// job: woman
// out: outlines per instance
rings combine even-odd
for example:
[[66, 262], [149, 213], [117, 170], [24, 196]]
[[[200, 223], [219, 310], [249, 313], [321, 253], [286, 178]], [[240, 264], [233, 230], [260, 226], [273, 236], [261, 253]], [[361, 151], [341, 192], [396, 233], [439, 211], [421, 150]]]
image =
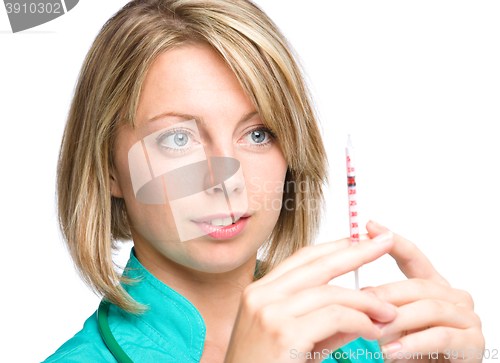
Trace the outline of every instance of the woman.
[[[350, 246], [348, 238], [312, 247], [323, 207], [323, 186], [327, 181], [326, 155], [306, 86], [285, 38], [263, 12], [247, 0], [137, 0], [129, 3], [103, 26], [87, 56], [79, 78], [63, 138], [58, 171], [58, 199], [60, 223], [74, 262], [84, 280], [107, 301], [85, 323], [84, 327], [45, 362], [117, 361], [124, 353], [134, 361], [199, 362], [371, 361], [381, 359], [380, 349], [405, 361], [397, 352], [426, 352], [447, 349], [485, 349], [481, 326], [468, 293], [450, 287], [413, 243], [370, 221], [359, 245]], [[326, 284], [331, 280], [387, 253], [391, 253], [409, 280], [355, 291]], [[111, 254], [118, 240], [133, 239], [134, 244], [123, 276], [117, 275]], [[191, 189], [196, 180], [202, 180], [203, 189]], [[116, 338], [116, 346], [100, 336]], [[263, 259], [257, 260], [257, 250], [262, 247]], [[440, 354], [441, 360], [455, 360]]]

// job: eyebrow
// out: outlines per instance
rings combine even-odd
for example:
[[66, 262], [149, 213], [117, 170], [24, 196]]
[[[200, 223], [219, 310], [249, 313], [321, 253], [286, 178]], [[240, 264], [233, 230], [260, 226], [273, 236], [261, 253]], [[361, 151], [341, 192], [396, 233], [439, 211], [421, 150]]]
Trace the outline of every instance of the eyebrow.
[[[152, 122], [165, 117], [177, 117], [182, 118], [186, 120], [191, 120], [193, 119], [198, 123], [206, 127], [207, 123], [201, 116], [200, 116], [181, 113], [173, 112], [165, 112], [163, 113], [155, 116], [147, 121], [148, 122]], [[238, 124], [242, 123], [249, 120], [250, 119], [258, 113], [257, 111], [253, 111], [243, 116], [238, 122]]]

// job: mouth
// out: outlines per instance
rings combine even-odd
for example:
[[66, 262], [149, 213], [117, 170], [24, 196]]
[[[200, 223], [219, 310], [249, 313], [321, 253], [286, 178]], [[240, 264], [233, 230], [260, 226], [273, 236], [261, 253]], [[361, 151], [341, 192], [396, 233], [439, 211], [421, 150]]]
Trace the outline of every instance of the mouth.
[[231, 216], [218, 214], [205, 217], [193, 221], [203, 233], [216, 239], [227, 239], [232, 238], [240, 234], [246, 226], [250, 218], [250, 214], [245, 214], [238, 216], [237, 212], [234, 215], [235, 219], [234, 224]]
[[[192, 220], [196, 223], [200, 223], [203, 222], [215, 226], [224, 226], [224, 227], [237, 222], [241, 218], [249, 217], [250, 213], [238, 212], [237, 211], [230, 214], [226, 212], [213, 214], [202, 217], [197, 218]], [[234, 221], [232, 220], [234, 216]]]

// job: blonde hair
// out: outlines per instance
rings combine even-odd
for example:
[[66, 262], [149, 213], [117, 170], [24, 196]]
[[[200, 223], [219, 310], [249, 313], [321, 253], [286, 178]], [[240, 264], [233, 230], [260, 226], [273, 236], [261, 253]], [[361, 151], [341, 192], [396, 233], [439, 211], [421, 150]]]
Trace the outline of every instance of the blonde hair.
[[[254, 4], [247, 0], [135, 0], [128, 3], [104, 24], [87, 54], [80, 72], [69, 112], [60, 150], [57, 177], [58, 209], [60, 228], [78, 272], [86, 284], [97, 294], [130, 313], [139, 314], [145, 311], [145, 306], [135, 301], [119, 283], [129, 284], [135, 282], [118, 274], [111, 252], [118, 250], [117, 241], [131, 239], [124, 200], [110, 196], [109, 172], [113, 165], [113, 143], [120, 126], [124, 124], [134, 125], [142, 84], [151, 65], [163, 53], [182, 44], [210, 44], [234, 72], [244, 90], [256, 107], [264, 124], [272, 130], [280, 142], [281, 148], [288, 165], [283, 200], [287, 207], [282, 209], [275, 227], [262, 248], [263, 255], [254, 280], [261, 278], [283, 260], [302, 247], [312, 244], [318, 232], [324, 207], [323, 184], [328, 182], [327, 172], [328, 162], [309, 93], [291, 47], [274, 23]], [[315, 201], [314, 208], [307, 207], [311, 201]], [[296, 185], [307, 185], [299, 190]]]

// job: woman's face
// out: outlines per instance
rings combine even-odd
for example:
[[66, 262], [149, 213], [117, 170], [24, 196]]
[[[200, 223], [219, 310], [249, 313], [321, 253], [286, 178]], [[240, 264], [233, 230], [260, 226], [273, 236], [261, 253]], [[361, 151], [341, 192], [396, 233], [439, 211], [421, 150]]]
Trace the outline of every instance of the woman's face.
[[[112, 193], [115, 197], [124, 198], [136, 250], [141, 255], [157, 265], [166, 259], [195, 270], [210, 272], [226, 272], [238, 267], [254, 255], [272, 231], [280, 213], [283, 189], [287, 165], [277, 140], [267, 131], [254, 107], [231, 70], [211, 47], [204, 45], [185, 45], [164, 53], [151, 67], [144, 82], [137, 112], [136, 127], [122, 127], [117, 136], [114, 152], [115, 166], [111, 176]], [[211, 233], [214, 227], [208, 227], [203, 222], [218, 223], [216, 214], [224, 213], [231, 219], [231, 211], [235, 218], [244, 214], [248, 218], [243, 218], [227, 233]], [[149, 192], [145, 194], [138, 190], [141, 185], [157, 176]], [[220, 177], [227, 180], [223, 183], [213, 181]]]

